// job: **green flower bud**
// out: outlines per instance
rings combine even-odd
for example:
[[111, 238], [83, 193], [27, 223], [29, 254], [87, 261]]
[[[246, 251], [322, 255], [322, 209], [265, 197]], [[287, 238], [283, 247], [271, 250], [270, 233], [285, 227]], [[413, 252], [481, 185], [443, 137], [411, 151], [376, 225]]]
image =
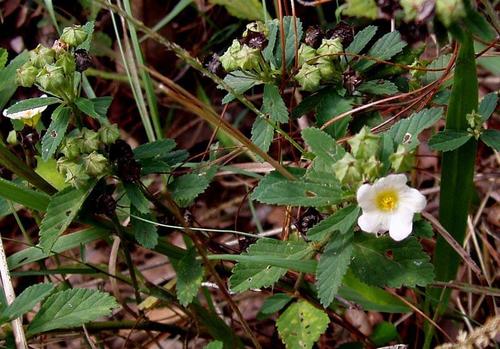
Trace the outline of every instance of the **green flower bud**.
[[[318, 49], [317, 50], [317, 54], [320, 55], [335, 55], [343, 52], [343, 47], [341, 41], [341, 40], [338, 36], [337, 38], [331, 39], [322, 39], [322, 43]], [[331, 58], [335, 58], [335, 56], [331, 56]]]
[[41, 69], [42, 68], [46, 65], [51, 64], [54, 62], [55, 58], [55, 51], [40, 44], [36, 47], [36, 48], [30, 51], [29, 52], [30, 60], [33, 65], [37, 68]]
[[83, 165], [85, 170], [87, 174], [91, 176], [96, 177], [105, 173], [109, 166], [108, 160], [101, 154], [95, 151], [83, 157]]
[[361, 131], [348, 141], [348, 142], [351, 147], [351, 153], [358, 159], [363, 159], [367, 160], [372, 156], [377, 156], [379, 149], [379, 136], [371, 133], [369, 128], [365, 126], [361, 130]]
[[438, 17], [444, 25], [448, 27], [448, 26], [464, 17], [466, 15], [463, 3], [463, 0], [436, 0], [435, 9], [436, 13]]
[[222, 65], [226, 72], [230, 72], [238, 69], [239, 65], [235, 57], [241, 49], [241, 45], [237, 39], [233, 40], [232, 44], [220, 58], [220, 63], [221, 61]]
[[80, 143], [79, 138], [69, 137], [64, 140], [62, 145], [60, 149], [60, 152], [68, 159], [75, 159], [79, 157], [81, 152]]
[[63, 54], [67, 52], [68, 48], [68, 45], [60, 40], [55, 40], [52, 46], [52, 48], [55, 52], [57, 58], [58, 57]]
[[262, 33], [267, 37], [268, 33], [268, 29], [266, 25], [263, 22], [259, 21], [255, 21], [257, 22], [253, 22], [246, 25], [246, 29], [242, 36], [245, 37], [247, 36], [249, 31], [255, 32]]
[[235, 55], [235, 59], [238, 64], [238, 67], [242, 70], [255, 70], [253, 69], [259, 70], [260, 66], [260, 50], [256, 48], [251, 48], [246, 45], [242, 45], [240, 51]]
[[65, 182], [73, 186], [74, 187], [79, 188], [87, 182], [90, 177], [86, 173], [81, 165], [77, 163], [63, 157], [57, 160], [57, 169], [65, 178]]
[[67, 52], [60, 55], [56, 62], [56, 66], [62, 67], [64, 73], [67, 75], [73, 74], [76, 68], [76, 65], [74, 57], [69, 52], [68, 54]]
[[6, 138], [7, 143], [12, 145], [16, 145], [18, 144], [17, 135], [15, 130], [11, 130], [8, 134], [7, 139]]
[[415, 155], [413, 151], [408, 150], [407, 146], [400, 144], [397, 149], [395, 153], [394, 153], [389, 156], [389, 160], [391, 164], [391, 168], [397, 173], [407, 172], [407, 171], [411, 170], [415, 162]]
[[314, 91], [319, 87], [321, 78], [321, 74], [319, 69], [317, 66], [304, 63], [298, 73], [295, 76], [295, 80], [297, 80], [301, 86], [303, 90], [308, 91]]
[[473, 112], [466, 115], [466, 119], [468, 123], [469, 127], [467, 129], [468, 132], [478, 140], [480, 136], [483, 131], [483, 120], [482, 115], [474, 111]]
[[17, 69], [16, 74], [16, 81], [18, 85], [25, 87], [30, 87], [34, 84], [36, 77], [38, 73], [38, 69], [29, 62], [26, 62], [21, 68]]
[[375, 156], [371, 156], [367, 161], [362, 162], [360, 167], [362, 168], [363, 176], [364, 180], [366, 180], [370, 181], [378, 177], [381, 165], [380, 161], [376, 159], [376, 157]]
[[333, 166], [333, 170], [337, 178], [341, 183], [346, 184], [354, 184], [362, 180], [362, 171], [359, 164], [359, 161], [354, 158], [350, 153], [345, 153], [342, 159], [336, 162]]
[[110, 125], [105, 125], [103, 126], [98, 130], [99, 136], [101, 140], [104, 144], [113, 144], [119, 138], [120, 134], [118, 127], [116, 124], [108, 124]]
[[[305, 63], [312, 60], [313, 59], [317, 56], [316, 50], [314, 48], [303, 43], [299, 48], [298, 52], [299, 64], [301, 66]], [[313, 62], [309, 62], [309, 64], [315, 63]]]
[[62, 67], [54, 65], [47, 65], [40, 70], [36, 78], [36, 82], [45, 90], [50, 91], [56, 91], [63, 87], [66, 81], [66, 78]]
[[86, 31], [81, 27], [83, 26], [75, 25], [71, 27], [67, 27], [63, 29], [63, 32], [60, 38], [61, 41], [71, 46], [75, 47], [81, 44], [87, 39], [87, 35]]
[[88, 128], [83, 128], [81, 136], [79, 139], [80, 148], [83, 153], [91, 153], [98, 150], [100, 144], [100, 140], [99, 135], [98, 133], [92, 130], [86, 129]]
[[336, 70], [335, 66], [333, 61], [327, 57], [320, 57], [317, 62], [316, 65], [320, 71], [320, 74], [323, 81], [338, 81], [341, 79], [341, 75], [340, 71]]

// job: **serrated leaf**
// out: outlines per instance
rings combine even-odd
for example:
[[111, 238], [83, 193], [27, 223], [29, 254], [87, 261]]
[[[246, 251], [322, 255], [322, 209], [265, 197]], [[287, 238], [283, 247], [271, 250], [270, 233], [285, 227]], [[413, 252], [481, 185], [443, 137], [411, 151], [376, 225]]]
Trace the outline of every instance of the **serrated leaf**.
[[307, 96], [292, 110], [291, 117], [294, 118], [298, 118], [303, 115], [315, 110], [321, 100], [326, 92], [326, 90], [324, 89], [320, 91], [311, 95]]
[[[374, 45], [370, 49], [367, 54], [368, 56], [376, 58], [382, 60], [387, 60], [391, 58], [400, 52], [408, 44], [402, 40], [399, 32], [394, 31], [386, 34], [376, 41]], [[374, 60], [362, 60], [354, 66], [356, 70], [364, 71], [376, 63]]]
[[358, 217], [360, 209], [359, 207], [355, 205], [350, 206], [346, 207], [339, 210], [327, 218], [321, 221], [308, 230], [307, 235], [308, 239], [312, 241], [320, 241], [326, 238], [330, 234], [337, 231], [342, 235], [348, 232], [352, 227], [355, 223]]
[[362, 51], [375, 35], [378, 29], [375, 25], [370, 25], [365, 28], [356, 34], [353, 40], [350, 44], [346, 49], [346, 53], [358, 54]]
[[169, 188], [171, 188], [172, 197], [177, 204], [182, 207], [186, 207], [199, 195], [205, 191], [208, 187], [212, 178], [216, 171], [206, 171], [210, 173], [204, 174], [191, 173], [180, 176], [176, 178], [169, 184]]
[[33, 319], [28, 328], [27, 335], [31, 336], [38, 333], [56, 329], [68, 328], [82, 325], [90, 321], [96, 320], [101, 317], [110, 315], [111, 311], [118, 306], [114, 298], [106, 293], [94, 290], [86, 289], [69, 289], [50, 296], [42, 305], [39, 311]]
[[[252, 87], [263, 83], [263, 82], [254, 78], [250, 77], [241, 71], [233, 71], [225, 76], [224, 81], [228, 85], [233, 89], [235, 93], [239, 95], [244, 93]], [[222, 104], [226, 104], [232, 101], [236, 98], [233, 94], [229, 93], [222, 99]]]
[[500, 151], [500, 130], [488, 129], [484, 130], [480, 137], [481, 141], [491, 148], [497, 151]]
[[156, 158], [162, 158], [172, 151], [176, 146], [176, 142], [171, 139], [163, 139], [144, 144], [137, 147], [133, 150], [134, 154], [134, 158], [139, 161], [147, 159]]
[[268, 45], [262, 50], [262, 54], [265, 60], [270, 63], [272, 67], [277, 67], [276, 58], [274, 54], [277, 42], [277, 37], [279, 26], [277, 22], [269, 19], [266, 23], [268, 30]]
[[86, 40], [77, 47], [77, 49], [83, 49], [87, 51], [91, 50], [91, 46], [94, 30], [95, 21], [89, 21], [83, 25], [82, 28], [87, 34], [87, 36]]
[[94, 183], [91, 183], [84, 187], [78, 189], [73, 187], [68, 187], [52, 196], [47, 208], [46, 214], [41, 223], [39, 232], [40, 238], [39, 245], [45, 253], [49, 253], [60, 235], [63, 233], [73, 220], [93, 187]]
[[4, 48], [0, 48], [0, 70], [2, 70], [5, 66], [7, 62], [8, 58], [8, 51]]
[[276, 294], [275, 294], [270, 297], [266, 298], [259, 312], [259, 314], [268, 315], [273, 314], [279, 311], [289, 303], [293, 298], [286, 294], [282, 293], [278, 293]]
[[487, 121], [492, 114], [495, 110], [498, 102], [498, 96], [497, 92], [493, 92], [488, 94], [481, 100], [478, 110], [478, 112], [482, 117], [483, 122]]
[[351, 257], [353, 250], [352, 244], [353, 232], [351, 229], [349, 233], [335, 235], [327, 245], [322, 255], [321, 255], [316, 273], [316, 286], [318, 290], [318, 294], [321, 304], [326, 308], [331, 304], [336, 294], [351, 261]]
[[377, 18], [378, 14], [378, 8], [376, 2], [373, 0], [346, 0], [346, 8], [342, 12], [344, 15], [363, 18], [368, 18], [373, 20]]
[[[297, 41], [299, 47], [303, 33], [302, 24], [301, 20], [297, 17], [289, 16], [283, 16], [283, 22], [285, 41], [285, 52], [286, 66], [290, 67], [294, 61], [295, 55], [295, 42]], [[278, 43], [275, 55], [276, 63], [278, 67], [282, 67], [282, 41], [278, 39]], [[297, 39], [295, 39], [294, 18], [296, 21], [296, 25]], [[279, 38], [281, 38], [281, 33], [279, 29], [277, 36]]]
[[395, 124], [387, 131], [383, 134], [388, 134], [396, 145], [401, 144], [406, 140], [410, 149], [414, 149], [418, 144], [418, 135], [425, 129], [430, 127], [440, 119], [443, 112], [443, 108], [432, 108], [428, 109], [424, 109], [416, 113], [414, 113], [409, 117], [400, 121]]
[[431, 149], [444, 152], [454, 150], [458, 148], [467, 142], [472, 136], [468, 132], [464, 131], [455, 131], [447, 129], [446, 130], [439, 132], [430, 138], [428, 144]]
[[333, 138], [325, 132], [319, 129], [315, 128], [306, 128], [301, 133], [302, 137], [307, 144], [310, 148], [311, 152], [327, 164], [331, 166], [341, 159], [345, 153], [345, 150], [337, 144]]
[[[323, 94], [321, 99], [318, 104], [316, 110], [316, 117], [317, 125], [321, 126], [333, 118], [352, 109], [353, 99], [341, 97], [335, 90], [329, 90]], [[327, 127], [325, 131], [333, 137], [333, 138], [338, 139], [345, 136], [351, 117], [347, 116]]]
[[144, 221], [143, 219], [150, 221], [152, 221], [151, 213], [142, 213], [137, 210], [133, 205], [130, 210], [131, 214], [130, 222], [131, 220], [131, 230], [137, 242], [146, 248], [153, 249], [158, 243], [158, 236], [157, 227], [152, 223]]
[[312, 207], [317, 207], [329, 205], [333, 205], [341, 201], [342, 197], [342, 192], [338, 183], [316, 183], [303, 178], [292, 181], [285, 178], [275, 171], [263, 178], [255, 189], [251, 196], [252, 199], [263, 203], [270, 204]]
[[384, 321], [377, 324], [374, 329], [372, 334], [370, 335], [370, 339], [377, 347], [387, 344], [392, 340], [396, 340], [399, 334], [396, 328], [391, 322]]
[[263, 99], [262, 112], [268, 114], [273, 121], [280, 123], [284, 123], [288, 122], [288, 110], [282, 98], [277, 86], [271, 84], [267, 84], [264, 86]]
[[8, 306], [4, 309], [0, 317], [2, 323], [15, 319], [32, 310], [35, 306], [38, 303], [47, 297], [53, 289], [54, 285], [50, 283], [41, 283], [39, 284], [33, 285], [27, 288]]
[[429, 261], [429, 256], [423, 251], [421, 246], [415, 238], [411, 237], [399, 242], [393, 241], [390, 237], [386, 236], [378, 238], [372, 235], [358, 233], [353, 242], [354, 250], [351, 267], [356, 276], [368, 284], [383, 287], [399, 287], [404, 286], [414, 287], [415, 285], [424, 286], [433, 281], [434, 275], [434, 270], [433, 266]]
[[[257, 262], [253, 263], [246, 261], [241, 261], [234, 266], [233, 271], [233, 275], [229, 278], [231, 290], [235, 292], [242, 292], [252, 288], [259, 288], [271, 286], [281, 278], [287, 271], [288, 269], [272, 266], [265, 262], [261, 263]], [[298, 260], [302, 259], [312, 251], [304, 241], [286, 241], [264, 238], [251, 245], [248, 249], [242, 256], [265, 257], [270, 257], [279, 258], [283, 260]]]
[[16, 72], [24, 63], [28, 61], [29, 57], [29, 53], [25, 50], [14, 58], [10, 62], [5, 68], [0, 70], [0, 81], [2, 82], [0, 85], [0, 110], [4, 108], [7, 103], [11, 98], [17, 89], [18, 86], [16, 80]]
[[54, 97], [40, 97], [38, 98], [32, 98], [23, 100], [16, 103], [7, 109], [6, 113], [9, 114], [16, 113], [32, 109], [46, 106], [63, 102], [59, 99]]
[[416, 221], [415, 221], [413, 225], [412, 235], [416, 237], [428, 238], [432, 238], [434, 234], [432, 226], [428, 221], [421, 219]]
[[126, 194], [130, 201], [131, 205], [135, 207], [140, 213], [144, 214], [148, 214], [150, 211], [149, 206], [149, 202], [140, 189], [136, 184], [132, 183], [124, 183], [124, 187]]
[[53, 113], [52, 116], [52, 120], [46, 132], [41, 141], [42, 145], [42, 159], [45, 161], [52, 157], [57, 149], [63, 138], [68, 127], [71, 114], [71, 108], [67, 107], [63, 107], [59, 106]]
[[203, 268], [200, 262], [196, 258], [196, 249], [192, 246], [175, 266], [177, 277], [176, 291], [177, 297], [181, 305], [188, 306], [196, 296], [203, 280]]
[[393, 82], [381, 79], [379, 80], [373, 80], [367, 81], [361, 84], [357, 89], [358, 91], [375, 95], [392, 95], [398, 92], [398, 88]]
[[450, 54], [443, 54], [445, 55], [440, 55], [429, 64], [426, 68], [431, 69], [444, 69], [439, 71], [427, 71], [422, 77], [422, 84], [428, 84], [439, 79], [443, 74], [445, 69], [448, 65], [451, 59], [452, 55]]
[[109, 96], [99, 97], [91, 99], [81, 97], [76, 100], [75, 103], [79, 110], [88, 115], [98, 120], [107, 122], [107, 117], [106, 115], [113, 98]]
[[258, 0], [210, 0], [209, 2], [213, 4], [224, 6], [229, 13], [233, 16], [243, 19], [251, 20], [263, 20], [264, 15], [264, 11], [262, 7], [262, 3]]
[[267, 153], [273, 140], [274, 134], [274, 129], [271, 124], [261, 117], [259, 115], [255, 120], [255, 121], [252, 127], [251, 134], [251, 141], [261, 149]]
[[301, 300], [289, 306], [283, 314], [277, 319], [276, 324], [280, 337], [285, 344], [287, 349], [307, 349], [312, 348], [314, 344], [327, 329], [329, 322], [329, 316], [323, 311], [315, 307], [305, 300]]

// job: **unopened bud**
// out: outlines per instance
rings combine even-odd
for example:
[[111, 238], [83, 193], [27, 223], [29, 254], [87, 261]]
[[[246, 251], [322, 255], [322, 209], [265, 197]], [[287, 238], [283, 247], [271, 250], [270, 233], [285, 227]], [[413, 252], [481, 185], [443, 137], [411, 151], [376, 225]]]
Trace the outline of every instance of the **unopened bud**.
[[34, 84], [36, 77], [38, 73], [38, 69], [29, 62], [26, 62], [21, 68], [17, 69], [16, 74], [16, 81], [18, 85], [25, 87], [30, 87]]
[[40, 69], [44, 67], [46, 65], [51, 64], [54, 62], [55, 58], [55, 51], [40, 44], [36, 47], [36, 48], [30, 51], [29, 52], [30, 60], [32, 64], [36, 67]]
[[66, 80], [63, 69], [62, 67], [54, 65], [47, 65], [40, 70], [36, 78], [36, 82], [45, 90], [50, 91], [56, 91], [60, 89], [60, 88], [64, 86]]
[[61, 145], [60, 152], [68, 159], [73, 159], [77, 158], [80, 155], [81, 151], [79, 142], [78, 138], [68, 137], [63, 141], [62, 147]]
[[337, 178], [341, 183], [346, 184], [354, 184], [362, 180], [362, 172], [360, 168], [359, 163], [350, 153], [345, 153], [342, 159], [336, 162], [333, 166], [333, 170]]
[[332, 57], [343, 52], [343, 47], [340, 38], [337, 38], [333, 39], [323, 39], [321, 44], [319, 48], [317, 50], [317, 54], [320, 55], [332, 55]]
[[17, 134], [15, 130], [11, 130], [8, 134], [7, 139], [6, 139], [8, 144], [14, 145], [18, 145]]
[[56, 62], [56, 66], [58, 66], [62, 68], [64, 73], [67, 75], [73, 74], [75, 70], [76, 66], [74, 57], [69, 53], [62, 53]]
[[381, 165], [380, 161], [376, 159], [376, 157], [375, 156], [371, 156], [367, 161], [362, 162], [360, 166], [362, 169], [364, 179], [370, 181], [378, 177]]
[[83, 128], [82, 133], [79, 139], [81, 151], [84, 153], [91, 153], [98, 150], [100, 143], [100, 138], [98, 133], [92, 130], [86, 129], [88, 128]]
[[232, 44], [220, 58], [220, 62], [221, 62], [223, 67], [226, 72], [230, 72], [238, 69], [239, 65], [235, 57], [236, 57], [237, 53], [241, 50], [241, 45], [238, 40], [233, 40]]
[[308, 91], [314, 91], [319, 87], [321, 78], [321, 74], [319, 69], [317, 66], [304, 63], [298, 73], [295, 76], [295, 80], [297, 80], [301, 86], [303, 90]]
[[99, 136], [101, 140], [104, 144], [113, 144], [119, 138], [120, 134], [118, 127], [116, 124], [108, 124], [110, 125], [105, 125], [101, 127], [98, 131]]
[[353, 137], [348, 142], [351, 147], [351, 152], [355, 158], [359, 159], [363, 159], [367, 160], [372, 156], [377, 156], [379, 149], [379, 136], [371, 133], [368, 127], [363, 127], [360, 132]]
[[101, 154], [95, 151], [83, 157], [83, 165], [85, 170], [88, 175], [95, 177], [99, 176], [105, 173], [109, 166], [108, 160]]
[[306, 44], [301, 44], [298, 51], [299, 63], [301, 67], [304, 63], [313, 64], [312, 60], [317, 56], [316, 50], [312, 47]]
[[63, 157], [57, 160], [57, 169], [65, 178], [65, 182], [73, 186], [74, 187], [79, 188], [86, 183], [89, 177], [86, 173], [80, 164], [77, 163]]
[[71, 46], [75, 47], [83, 43], [87, 38], [87, 32], [82, 28], [84, 27], [77, 25], [75, 25], [71, 27], [67, 27], [63, 29], [63, 32], [60, 38], [61, 41]]
[[335, 67], [334, 62], [328, 57], [320, 57], [317, 62], [316, 65], [320, 71], [321, 77], [323, 81], [340, 81], [341, 77], [341, 73], [340, 70], [336, 70]]
[[391, 164], [391, 168], [397, 173], [401, 173], [410, 171], [415, 163], [415, 155], [413, 151], [408, 150], [407, 146], [400, 144], [397, 149], [395, 153], [394, 153], [389, 156], [389, 160]]

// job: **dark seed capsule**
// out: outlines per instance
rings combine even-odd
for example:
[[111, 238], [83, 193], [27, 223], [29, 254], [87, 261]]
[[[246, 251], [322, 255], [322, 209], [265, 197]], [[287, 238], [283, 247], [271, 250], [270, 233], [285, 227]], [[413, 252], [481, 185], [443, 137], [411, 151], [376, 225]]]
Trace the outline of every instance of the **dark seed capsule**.
[[139, 163], [135, 159], [131, 158], [123, 158], [118, 160], [116, 169], [117, 175], [125, 182], [135, 182], [140, 179], [141, 171], [141, 167]]
[[251, 31], [249, 29], [246, 36], [241, 38], [240, 40], [240, 44], [245, 44], [251, 48], [256, 49], [262, 50], [263, 49], [267, 46], [268, 42], [267, 37], [263, 34], [264, 33]]
[[79, 49], [74, 52], [76, 67], [76, 71], [81, 72], [82, 72], [89, 68], [93, 66], [92, 59], [91, 57], [86, 50], [82, 49]]
[[306, 31], [305, 36], [305, 42], [307, 45], [316, 49], [320, 46], [324, 35], [320, 27], [318, 26], [309, 26]]
[[294, 224], [299, 232], [304, 235], [306, 234], [308, 230], [318, 223], [323, 219], [322, 216], [316, 209], [312, 208], [308, 208], [305, 212], [303, 212], [299, 218], [294, 222]]
[[109, 160], [113, 162], [122, 159], [133, 159], [134, 155], [132, 149], [128, 143], [120, 139], [111, 145], [109, 149]]
[[224, 70], [220, 61], [220, 56], [216, 53], [214, 53], [214, 54], [208, 57], [205, 61], [204, 66], [212, 73], [220, 77], [224, 76]]
[[9, 180], [11, 180], [13, 176], [13, 173], [11, 171], [4, 167], [0, 166], [0, 177]]
[[38, 133], [35, 129], [31, 127], [26, 126], [19, 132], [18, 137], [20, 142], [23, 147], [25, 148], [33, 146], [38, 142], [40, 138]]
[[113, 198], [111, 194], [107, 193], [103, 193], [97, 197], [95, 203], [95, 213], [99, 214], [103, 214], [109, 217], [113, 216], [116, 209], [117, 203], [115, 199]]
[[358, 86], [363, 82], [363, 79], [353, 70], [347, 70], [347, 71], [343, 73], [342, 77], [343, 85], [348, 91], [351, 94], [355, 91]]
[[378, 0], [377, 2], [380, 9], [383, 13], [388, 15], [392, 17], [397, 10], [402, 8], [400, 7], [399, 1], [391, 0]]
[[340, 38], [343, 46], [346, 47], [353, 41], [354, 36], [354, 32], [352, 27], [348, 24], [344, 22], [341, 22], [338, 24], [332, 29], [328, 31], [327, 36], [330, 39]]

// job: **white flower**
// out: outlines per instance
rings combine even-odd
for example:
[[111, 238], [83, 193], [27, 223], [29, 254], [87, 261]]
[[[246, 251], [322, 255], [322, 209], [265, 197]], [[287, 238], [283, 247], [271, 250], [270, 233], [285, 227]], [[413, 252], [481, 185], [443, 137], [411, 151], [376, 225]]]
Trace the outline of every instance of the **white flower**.
[[[32, 119], [37, 116], [41, 114], [47, 107], [48, 106], [44, 106], [36, 108], [35, 108], [15, 113], [7, 113], [8, 109], [4, 109], [3, 112], [3, 116], [7, 117], [11, 119], [15, 119], [19, 120], [26, 119]], [[40, 97], [43, 98], [48, 97], [45, 94]]]
[[368, 184], [364, 184], [357, 190], [357, 200], [359, 205], [362, 209], [363, 213], [358, 220], [359, 227], [364, 231], [372, 233], [379, 233], [388, 231], [391, 238], [397, 241], [405, 239], [412, 232], [412, 223], [414, 214], [422, 211], [426, 205], [426, 199], [419, 191], [406, 185], [407, 179], [406, 175], [402, 174], [391, 174], [386, 177], [378, 179], [373, 185]]

